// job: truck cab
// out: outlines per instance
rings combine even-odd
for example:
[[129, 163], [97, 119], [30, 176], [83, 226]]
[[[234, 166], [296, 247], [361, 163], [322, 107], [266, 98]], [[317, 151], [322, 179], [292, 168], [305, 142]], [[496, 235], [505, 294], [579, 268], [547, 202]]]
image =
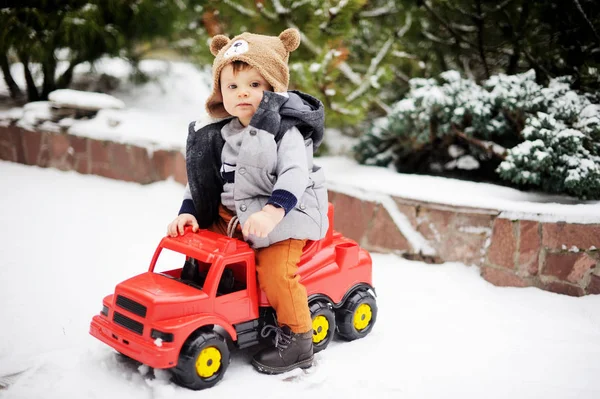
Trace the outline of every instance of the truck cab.
[[[228, 341], [238, 348], [245, 348], [260, 343], [260, 332], [265, 325], [276, 323], [276, 317], [257, 281], [254, 250], [245, 242], [205, 230], [194, 233], [188, 228], [183, 236], [163, 238], [155, 251], [147, 271], [117, 284], [114, 293], [104, 297], [102, 311], [91, 320], [90, 334], [126, 356], [154, 368], [171, 369], [175, 382], [192, 389], [204, 389], [212, 386], [222, 379], [230, 359]], [[362, 338], [372, 330], [378, 312], [372, 282], [372, 267], [370, 255], [355, 242], [333, 230], [333, 205], [329, 205], [330, 229], [322, 240], [307, 242], [299, 264], [300, 280], [307, 290], [313, 325], [313, 341], [314, 353], [325, 349], [335, 334], [347, 340]], [[183, 264], [174, 264], [163, 271], [155, 271], [158, 260], [167, 252], [178, 254], [184, 259]]]

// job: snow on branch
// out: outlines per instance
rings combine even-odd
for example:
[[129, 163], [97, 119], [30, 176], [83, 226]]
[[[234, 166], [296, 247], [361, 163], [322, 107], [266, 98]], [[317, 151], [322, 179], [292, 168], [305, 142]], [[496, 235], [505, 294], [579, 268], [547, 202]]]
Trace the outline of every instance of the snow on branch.
[[396, 33], [396, 36], [399, 38], [403, 37], [410, 28], [412, 24], [412, 13], [407, 11], [405, 23]]
[[338, 5], [329, 9], [329, 13], [332, 15], [337, 15], [341, 9], [347, 5], [348, 1], [349, 0], [341, 0], [338, 4]]
[[292, 11], [289, 9], [284, 7], [279, 0], [272, 0], [273, 5], [275, 9], [276, 14], [281, 15], [289, 14]]
[[291, 9], [294, 10], [308, 3], [310, 3], [310, 0], [304, 0], [295, 2], [291, 5]]
[[251, 17], [256, 17], [257, 15], [253, 10], [249, 9], [238, 3], [231, 0], [224, 0], [224, 3], [230, 6], [242, 14]]
[[369, 87], [373, 85], [372, 78], [374, 75], [377, 68], [391, 47], [394, 41], [394, 38], [389, 38], [384, 44], [376, 56], [372, 59], [368, 69], [364, 76], [362, 81], [358, 88], [348, 95], [347, 100], [349, 103], [364, 93]]
[[378, 17], [383, 15], [394, 14], [398, 11], [395, 5], [394, 1], [389, 1], [387, 4], [378, 8], [366, 11], [360, 12], [359, 15], [362, 18], [367, 18]]

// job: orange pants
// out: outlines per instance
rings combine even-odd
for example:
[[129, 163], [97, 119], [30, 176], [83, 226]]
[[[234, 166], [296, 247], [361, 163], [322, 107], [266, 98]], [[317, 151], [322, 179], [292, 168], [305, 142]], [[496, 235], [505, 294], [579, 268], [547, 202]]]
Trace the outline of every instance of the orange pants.
[[[298, 265], [306, 240], [288, 239], [271, 245], [267, 247], [255, 250], [259, 285], [266, 295], [271, 305], [275, 310], [279, 325], [286, 325], [295, 333], [302, 333], [312, 330], [312, 319], [309, 311], [306, 288], [299, 281], [299, 276], [297, 275]], [[208, 229], [226, 236], [228, 223], [235, 214], [220, 204], [219, 213], [219, 219]], [[238, 225], [234, 234], [234, 238], [243, 239], [241, 226]]]

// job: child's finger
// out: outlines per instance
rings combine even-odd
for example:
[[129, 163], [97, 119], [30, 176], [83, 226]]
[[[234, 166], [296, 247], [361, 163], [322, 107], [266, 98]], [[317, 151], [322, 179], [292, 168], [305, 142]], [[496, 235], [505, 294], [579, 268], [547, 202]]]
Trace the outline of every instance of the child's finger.
[[184, 228], [186, 224], [186, 220], [183, 219], [179, 221], [178, 226], [178, 230], [180, 235], [183, 235], [184, 233]]

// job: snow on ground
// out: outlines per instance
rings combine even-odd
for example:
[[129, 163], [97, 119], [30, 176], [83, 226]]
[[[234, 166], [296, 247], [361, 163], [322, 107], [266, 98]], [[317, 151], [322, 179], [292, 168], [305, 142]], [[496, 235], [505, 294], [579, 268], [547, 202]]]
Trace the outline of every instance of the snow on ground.
[[154, 249], [179, 207], [182, 187], [169, 181], [144, 186], [67, 172], [0, 162], [0, 236], [3, 244], [0, 253], [0, 377], [23, 371], [20, 375], [8, 378], [13, 384], [0, 391], [0, 399], [160, 398], [306, 398], [311, 396], [353, 398], [499, 398], [590, 399], [600, 397], [600, 386], [596, 383], [600, 369], [600, 296], [573, 298], [530, 288], [497, 288], [480, 278], [477, 269], [454, 263], [432, 265], [404, 260], [395, 256], [374, 254], [374, 283], [378, 293], [379, 317], [372, 334], [355, 342], [333, 342], [327, 350], [316, 355], [316, 366], [306, 372], [297, 370], [276, 377], [257, 374], [249, 363], [252, 350], [237, 352], [223, 380], [212, 389], [198, 393], [170, 384], [167, 373], [119, 361], [113, 350], [88, 335], [89, 321], [100, 310], [102, 297], [112, 291], [118, 282], [146, 269]]

